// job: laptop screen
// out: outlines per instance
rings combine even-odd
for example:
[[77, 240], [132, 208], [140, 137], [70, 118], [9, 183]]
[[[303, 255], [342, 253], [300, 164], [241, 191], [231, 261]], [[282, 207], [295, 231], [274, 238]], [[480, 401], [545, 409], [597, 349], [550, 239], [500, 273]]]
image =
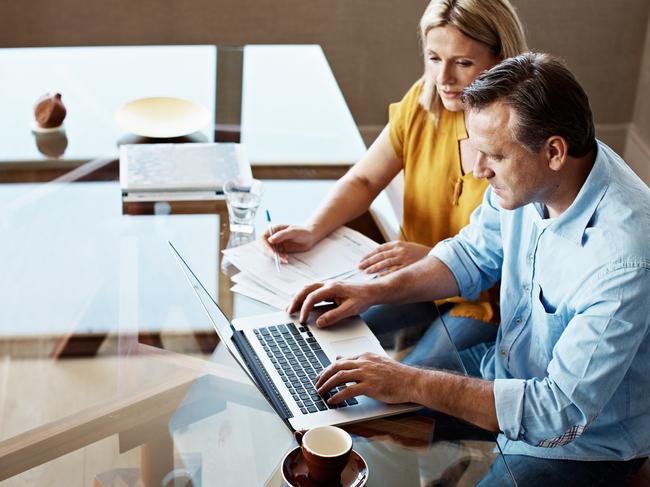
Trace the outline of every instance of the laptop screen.
[[170, 246], [191, 286], [193, 287], [195, 293], [209, 317], [221, 341], [249, 376], [245, 363], [236, 347], [232, 343], [233, 328], [230, 321], [223, 312], [209, 293], [171, 242], [168, 242]]
[[281, 417], [289, 429], [291, 427], [286, 419], [292, 415], [274, 385], [245, 338], [237, 333], [228, 319], [171, 242], [168, 242], [201, 303], [208, 314], [221, 340], [257, 389], [262, 393], [269, 404]]

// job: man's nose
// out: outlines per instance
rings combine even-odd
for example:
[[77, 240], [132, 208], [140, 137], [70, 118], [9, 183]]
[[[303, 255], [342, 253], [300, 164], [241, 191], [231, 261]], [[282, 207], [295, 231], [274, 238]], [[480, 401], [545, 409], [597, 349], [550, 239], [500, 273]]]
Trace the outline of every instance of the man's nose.
[[473, 170], [474, 177], [478, 179], [486, 178], [490, 177], [493, 173], [489, 168], [487, 164], [487, 159], [484, 153], [478, 152], [474, 165]]

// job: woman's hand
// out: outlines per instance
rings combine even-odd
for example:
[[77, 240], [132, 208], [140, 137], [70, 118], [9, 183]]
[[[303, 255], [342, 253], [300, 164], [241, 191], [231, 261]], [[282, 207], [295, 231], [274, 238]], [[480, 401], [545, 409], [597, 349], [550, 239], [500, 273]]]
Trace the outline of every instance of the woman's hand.
[[381, 272], [383, 275], [397, 270], [419, 260], [427, 255], [431, 248], [417, 243], [400, 241], [392, 241], [381, 245], [364, 257], [359, 264], [359, 268], [370, 274]]
[[272, 255], [276, 250], [280, 259], [284, 264], [288, 262], [288, 253], [301, 252], [310, 250], [318, 241], [312, 228], [294, 225], [279, 224], [272, 227], [273, 235], [267, 229], [262, 236], [262, 241], [265, 251]]

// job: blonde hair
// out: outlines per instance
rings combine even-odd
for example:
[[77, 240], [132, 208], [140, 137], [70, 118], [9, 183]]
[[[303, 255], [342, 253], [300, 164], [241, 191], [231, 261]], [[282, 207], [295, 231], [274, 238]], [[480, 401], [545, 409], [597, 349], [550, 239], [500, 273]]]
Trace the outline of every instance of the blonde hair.
[[420, 98], [420, 104], [433, 115], [433, 120], [437, 123], [442, 105], [434, 80], [427, 74], [426, 51], [426, 36], [432, 28], [450, 25], [455, 27], [466, 36], [488, 46], [496, 57], [501, 60], [518, 55], [528, 50], [522, 25], [514, 9], [508, 0], [432, 0], [427, 7], [420, 21], [420, 33], [424, 56], [425, 72], [423, 78], [422, 94]]

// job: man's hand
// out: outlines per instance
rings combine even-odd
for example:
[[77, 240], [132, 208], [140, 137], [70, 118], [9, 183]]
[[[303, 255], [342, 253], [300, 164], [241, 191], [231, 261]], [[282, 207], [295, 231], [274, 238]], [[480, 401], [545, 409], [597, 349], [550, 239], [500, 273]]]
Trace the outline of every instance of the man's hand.
[[418, 375], [424, 372], [420, 369], [402, 364], [388, 357], [369, 353], [365, 353], [356, 357], [347, 359], [339, 359], [320, 373], [316, 384], [319, 394], [324, 395], [334, 387], [350, 382], [354, 383], [334, 395], [328, 400], [328, 404], [334, 404], [358, 395], [365, 395], [390, 404], [410, 402], [415, 398], [413, 394]]
[[370, 274], [375, 273], [382, 272], [383, 274], [397, 270], [419, 260], [428, 254], [431, 248], [417, 243], [398, 241], [390, 241], [379, 246], [363, 258], [358, 267]]
[[288, 314], [300, 310], [300, 322], [305, 323], [314, 306], [321, 301], [330, 301], [335, 303], [336, 307], [320, 316], [315, 323], [320, 327], [325, 327], [335, 323], [346, 317], [357, 315], [366, 310], [376, 300], [376, 287], [370, 283], [356, 284], [335, 282], [326, 284], [317, 283], [306, 286], [296, 294], [287, 309]]
[[318, 241], [314, 229], [309, 227], [293, 225], [279, 224], [273, 226], [273, 235], [270, 235], [269, 229], [265, 231], [261, 238], [263, 246], [266, 252], [271, 256], [277, 250], [279, 257], [284, 264], [288, 262], [288, 253], [309, 251]]

